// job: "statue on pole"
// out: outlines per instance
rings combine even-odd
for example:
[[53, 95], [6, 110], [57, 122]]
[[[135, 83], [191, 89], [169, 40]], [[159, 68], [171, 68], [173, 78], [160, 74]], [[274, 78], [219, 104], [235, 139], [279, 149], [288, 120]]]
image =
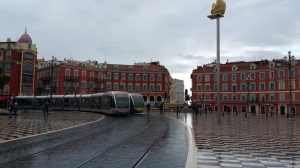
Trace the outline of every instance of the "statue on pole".
[[211, 13], [212, 15], [215, 14], [219, 13], [223, 15], [224, 15], [226, 8], [226, 4], [224, 0], [216, 0], [216, 3], [213, 3], [212, 6]]

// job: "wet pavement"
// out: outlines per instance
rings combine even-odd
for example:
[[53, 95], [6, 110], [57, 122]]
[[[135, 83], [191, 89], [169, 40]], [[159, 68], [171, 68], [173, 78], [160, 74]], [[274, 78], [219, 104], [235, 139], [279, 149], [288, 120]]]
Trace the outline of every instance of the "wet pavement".
[[[163, 120], [168, 123], [170, 128], [168, 132], [148, 155], [139, 167], [184, 167], [186, 161], [196, 156], [197, 168], [246, 167], [252, 168], [267, 167], [300, 167], [300, 143], [299, 139], [300, 135], [299, 124], [300, 118], [296, 116], [294, 121], [290, 121], [286, 117], [277, 115], [272, 117], [261, 115], [245, 117], [243, 114], [221, 116], [221, 124], [217, 123], [216, 113], [198, 115], [196, 116], [190, 113], [186, 114], [183, 112], [177, 116], [175, 112], [167, 112], [162, 115], [157, 112], [150, 112], [150, 116], [167, 117]], [[8, 116], [0, 116], [0, 128], [1, 134], [0, 142], [0, 151], [5, 147], [1, 145], [4, 142], [16, 142], [15, 140], [21, 141], [25, 137], [34, 137], [30, 140], [37, 139], [36, 134], [51, 132], [87, 123], [99, 122], [104, 116], [92, 113], [55, 113], [51, 114], [46, 118], [42, 115], [37, 115], [34, 113], [27, 114], [22, 114], [15, 119], [8, 119]], [[184, 125], [190, 125], [193, 131], [196, 143], [197, 151], [197, 156], [188, 155], [188, 145], [189, 145], [188, 129]], [[182, 122], [174, 122], [176, 119]], [[42, 159], [47, 159], [46, 155]], [[148, 114], [144, 114], [140, 116], [145, 116]], [[184, 155], [189, 157], [181, 157]]]
[[[233, 115], [227, 115], [221, 116], [221, 124], [217, 124], [217, 117], [215, 113], [206, 115], [204, 114], [196, 116], [189, 113], [186, 118], [184, 112], [177, 117], [181, 120], [185, 122], [193, 128], [196, 144], [198, 149], [197, 154], [197, 168], [244, 167], [254, 168], [267, 167], [300, 167], [300, 118], [295, 116], [294, 121], [289, 120], [284, 116], [275, 116], [255, 115], [257, 116], [250, 115], [246, 118], [243, 114]], [[165, 116], [174, 117], [174, 114], [166, 113]]]

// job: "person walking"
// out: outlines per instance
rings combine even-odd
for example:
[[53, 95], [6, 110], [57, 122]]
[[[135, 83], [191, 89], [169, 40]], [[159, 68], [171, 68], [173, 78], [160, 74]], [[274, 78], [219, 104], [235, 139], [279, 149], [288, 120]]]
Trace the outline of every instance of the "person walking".
[[15, 102], [13, 107], [13, 111], [16, 119], [17, 116], [17, 111], [18, 109], [17, 102]]
[[147, 113], [151, 112], [150, 111], [150, 104], [149, 103], [146, 105], [147, 109]]
[[47, 115], [49, 115], [48, 108], [49, 108], [49, 104], [50, 103], [46, 102], [44, 108], [44, 114], [45, 116], [47, 111]]
[[160, 114], [164, 113], [163, 112], [163, 104], [161, 103], [159, 107], [160, 111]]
[[180, 113], [180, 109], [178, 105], [177, 105], [176, 109], [177, 115]]
[[9, 118], [12, 118], [12, 113], [14, 106], [11, 100], [8, 108], [9, 114]]

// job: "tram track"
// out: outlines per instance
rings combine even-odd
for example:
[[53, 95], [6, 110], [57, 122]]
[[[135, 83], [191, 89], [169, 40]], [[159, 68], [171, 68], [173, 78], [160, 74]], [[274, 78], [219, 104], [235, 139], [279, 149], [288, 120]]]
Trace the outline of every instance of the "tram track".
[[[56, 148], [60, 148], [65, 146], [69, 144], [84, 138], [87, 138], [95, 135], [91, 135], [91, 133], [92, 132], [88, 133], [91, 129], [101, 127], [112, 124], [112, 122], [114, 118], [112, 117], [106, 116], [106, 118], [104, 121], [100, 121], [99, 124], [94, 126], [90, 128], [85, 129], [81, 129], [73, 133], [66, 135], [64, 135], [65, 137], [68, 136], [69, 139], [73, 139], [70, 141], [68, 141], [59, 145], [45, 148], [47, 149], [38, 150], [38, 152], [36, 152], [23, 156], [18, 157], [6, 162], [3, 162], [3, 158], [1, 159], [2, 161], [0, 164], [0, 167], [6, 167], [6, 165], [14, 164], [14, 162], [16, 162], [32, 157], [42, 154], [48, 151], [55, 150]], [[25, 150], [21, 148], [30, 148], [31, 144], [29, 144], [27, 145], [16, 148], [18, 149], [11, 149], [11, 150], [15, 150], [20, 149], [21, 151]], [[47, 143], [47, 141], [51, 141], [57, 138], [51, 138], [53, 139], [49, 139], [36, 143], [43, 145], [43, 143]], [[6, 150], [7, 151], [0, 151], [0, 155], [2, 153], [9, 153], [10, 150]], [[126, 120], [122, 122], [114, 126], [116, 126], [124, 124], [126, 121]], [[100, 133], [108, 130], [104, 130], [100, 132], [98, 133]], [[39, 146], [35, 144], [34, 146]], [[112, 129], [114, 128], [110, 128], [108, 129]]]
[[[31, 167], [55, 167], [45, 163], [40, 163], [36, 165], [32, 165], [32, 160], [34, 161], [45, 160], [45, 157], [51, 156], [49, 161], [56, 161], [58, 165], [56, 167], [119, 167], [112, 164], [111, 160], [129, 160], [125, 163], [122, 163], [122, 167], [138, 167], [165, 134], [169, 128], [168, 123], [161, 118], [155, 117], [152, 119], [145, 115], [144, 114], [143, 119], [136, 116], [140, 122], [144, 123], [136, 124], [134, 119], [130, 117], [126, 119], [121, 119], [122, 122], [114, 123], [113, 120], [117, 118], [111, 118], [104, 123], [95, 126], [95, 130], [99, 128], [99, 130], [78, 139], [56, 146], [22, 157], [12, 160], [12, 161], [1, 164], [0, 167], [23, 167], [27, 165]], [[81, 157], [77, 158], [71, 158], [68, 163], [62, 163], [60, 160], [62, 155], [64, 157], [63, 153], [68, 153], [72, 152], [72, 157], [75, 153]], [[123, 135], [117, 138], [117, 135], [124, 131], [128, 131]], [[100, 130], [100, 127], [104, 127], [109, 124], [108, 128]], [[107, 159], [113, 155], [117, 155], [119, 157]], [[76, 135], [81, 136], [79, 131]], [[132, 152], [135, 156], [130, 156]], [[138, 149], [142, 149], [142, 151], [136, 150]]]

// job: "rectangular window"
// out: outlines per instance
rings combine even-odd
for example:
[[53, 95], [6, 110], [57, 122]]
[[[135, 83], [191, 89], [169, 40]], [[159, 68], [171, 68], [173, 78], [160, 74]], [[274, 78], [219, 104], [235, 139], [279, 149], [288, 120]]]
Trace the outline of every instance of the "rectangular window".
[[138, 81], [140, 80], [140, 74], [136, 74], [135, 76], [135, 80]]
[[210, 90], [210, 85], [205, 85], [205, 90]]
[[279, 94], [280, 98], [280, 101], [284, 101], [285, 99], [285, 98], [284, 94]]
[[251, 72], [250, 77], [252, 80], [256, 79], [256, 74], [254, 73], [252, 73]]
[[112, 77], [110, 72], [108, 72], [107, 75], [107, 79], [109, 79], [109, 81]]
[[200, 81], [202, 81], [202, 76], [200, 75], [197, 76], [197, 79], [198, 83]]
[[234, 91], [234, 90], [237, 91], [238, 89], [238, 85], [234, 83], [232, 84], [231, 85], [231, 90]]
[[275, 96], [276, 95], [273, 94], [269, 95], [269, 100], [276, 100]]
[[269, 73], [270, 76], [269, 77], [270, 79], [274, 79], [274, 72], [273, 71]]
[[241, 84], [241, 90], [246, 90], [246, 84]]
[[265, 90], [265, 84], [264, 83], [260, 83], [260, 88], [259, 89], [261, 90]]
[[293, 69], [292, 68], [290, 73], [290, 71], [288, 71], [290, 75], [291, 72], [291, 77], [295, 77], [295, 70]]
[[150, 84], [150, 90], [154, 91], [152, 90], [154, 90], [154, 85], [152, 84]]
[[217, 100], [217, 95], [215, 93], [214, 98], [214, 100]]
[[148, 79], [147, 78], [147, 74], [143, 74], [143, 81], [147, 81]]
[[233, 94], [232, 96], [232, 100], [237, 100], [237, 96]]
[[284, 72], [283, 70], [282, 70], [278, 72], [278, 77], [280, 78], [284, 78], [285, 77]]
[[114, 80], [118, 80], [119, 78], [119, 74], [118, 73], [114, 73]]
[[222, 90], [225, 91], [229, 90], [228, 89], [228, 85], [227, 84], [223, 84], [222, 86]]
[[275, 90], [275, 83], [274, 82], [270, 82], [269, 85], [269, 89], [271, 90]]
[[143, 84], [143, 90], [148, 90], [147, 85], [148, 84]]
[[284, 82], [279, 82], [279, 89], [285, 89], [284, 84]]
[[133, 90], [133, 85], [132, 84], [128, 84], [128, 90]]
[[128, 74], [128, 80], [131, 81], [133, 80], [133, 74]]
[[161, 75], [157, 75], [157, 81], [162, 81], [162, 76]]
[[118, 87], [118, 83], [114, 83], [113, 86], [113, 88], [114, 90], [118, 90], [119, 88]]
[[241, 80], [245, 80], [246, 78], [246, 74], [240, 74], [240, 78]]
[[294, 89], [295, 89], [295, 81], [291, 81], [291, 88]]
[[153, 73], [152, 75], [151, 73], [150, 77], [150, 81], [154, 81], [155, 78]]
[[210, 76], [209, 75], [205, 75], [205, 81], [210, 81]]
[[82, 88], [86, 88], [86, 82], [84, 80], [82, 83], [81, 81], [81, 86]]
[[260, 79], [265, 79], [265, 74], [266, 73], [262, 72], [260, 74]]
[[140, 84], [135, 84], [135, 90], [140, 90]]
[[121, 75], [121, 80], [126, 80], [126, 75], [127, 74], [123, 73]]
[[202, 85], [197, 85], [197, 90], [202, 90]]
[[107, 83], [106, 86], [107, 89], [111, 89], [111, 83]]
[[214, 85], [214, 89], [216, 92], [217, 88], [217, 85], [215, 83]]
[[256, 90], [256, 84], [255, 83], [251, 83], [250, 86], [250, 90]]
[[90, 72], [90, 77], [93, 78], [94, 78], [94, 72]]
[[232, 80], [237, 80], [237, 75], [236, 74], [232, 74], [231, 76]]
[[210, 100], [210, 95], [205, 95], [205, 100]]
[[246, 100], [246, 95], [241, 95], [241, 100]]
[[202, 100], [202, 95], [197, 95], [197, 100]]
[[228, 100], [228, 96], [229, 95], [225, 94], [221, 97], [224, 98], [221, 100]]
[[229, 80], [228, 79], [228, 78], [227, 74], [223, 74], [222, 76], [222, 80], [225, 81]]
[[158, 88], [155, 90], [161, 90], [161, 85], [157, 85], [156, 87]]
[[292, 100], [295, 101], [295, 95], [296, 94], [292, 93]]

